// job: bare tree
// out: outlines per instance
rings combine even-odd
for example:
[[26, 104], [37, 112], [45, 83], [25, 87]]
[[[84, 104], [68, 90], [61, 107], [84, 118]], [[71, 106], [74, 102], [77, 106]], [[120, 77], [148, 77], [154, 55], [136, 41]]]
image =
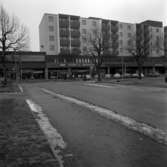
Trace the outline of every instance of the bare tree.
[[98, 75], [98, 81], [102, 80], [101, 79], [101, 74], [100, 70], [104, 59], [104, 52], [107, 48], [105, 43], [103, 39], [103, 36], [101, 32], [97, 30], [94, 30], [93, 33], [89, 34], [88, 43], [88, 53], [91, 57], [92, 55], [92, 62], [94, 65], [96, 74]]
[[2, 55], [1, 60], [3, 67], [3, 71], [4, 83], [6, 86], [7, 82], [7, 72], [6, 61], [7, 51], [17, 51], [22, 50], [28, 47], [28, 40], [29, 40], [27, 28], [23, 25], [21, 25], [16, 17], [12, 16], [11, 17], [1, 5], [0, 10], [0, 50], [2, 51]]
[[[138, 70], [139, 79], [142, 79], [143, 67], [145, 61], [147, 56], [146, 52], [146, 48], [145, 43], [143, 38], [137, 39], [136, 41], [136, 34], [135, 36], [131, 36], [128, 41], [128, 45], [127, 48], [125, 48], [134, 58], [136, 62]], [[138, 40], [140, 41], [137, 41]]]

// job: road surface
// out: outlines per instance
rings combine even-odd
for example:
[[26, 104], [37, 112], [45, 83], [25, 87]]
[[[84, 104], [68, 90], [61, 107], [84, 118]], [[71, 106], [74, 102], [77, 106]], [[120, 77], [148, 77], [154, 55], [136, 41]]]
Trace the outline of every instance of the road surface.
[[61, 82], [57, 83], [53, 82], [25, 84], [23, 86], [27, 96], [33, 100], [42, 107], [44, 111], [48, 116], [52, 123], [61, 134], [68, 146], [68, 153], [73, 155], [73, 160], [71, 166], [84, 167], [107, 167], [111, 166], [118, 167], [142, 167], [148, 166], [155, 167], [166, 167], [167, 163], [167, 146], [160, 144], [141, 134], [128, 129], [125, 127], [115, 122], [102, 117], [98, 114], [89, 110], [89, 109], [53, 97], [41, 91], [41, 88], [43, 88], [72, 97], [76, 97], [82, 100], [114, 110], [121, 114], [129, 116], [138, 121], [147, 123], [167, 131], [167, 114], [165, 110], [166, 108], [166, 97], [167, 93], [165, 89], [157, 88], [142, 88], [131, 86], [121, 86], [117, 85], [106, 88], [107, 87], [99, 87], [91, 85], [87, 85], [87, 82]]

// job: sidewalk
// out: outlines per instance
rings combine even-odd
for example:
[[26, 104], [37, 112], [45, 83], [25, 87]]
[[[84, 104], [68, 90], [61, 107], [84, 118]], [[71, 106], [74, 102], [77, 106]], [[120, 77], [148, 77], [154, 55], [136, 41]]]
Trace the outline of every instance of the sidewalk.
[[42, 133], [31, 112], [24, 99], [23, 95], [9, 95], [0, 93], [0, 167], [24, 167], [22, 166], [29, 167], [57, 167], [59, 166], [58, 162], [53, 155], [49, 146], [48, 142], [45, 137], [43, 133]]

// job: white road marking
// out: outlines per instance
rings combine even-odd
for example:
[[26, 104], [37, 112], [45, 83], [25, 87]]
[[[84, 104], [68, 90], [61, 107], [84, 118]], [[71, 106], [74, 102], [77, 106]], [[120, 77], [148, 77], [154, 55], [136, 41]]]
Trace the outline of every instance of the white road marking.
[[87, 102], [82, 101], [75, 98], [71, 97], [56, 93], [52, 91], [42, 88], [42, 91], [48, 94], [54, 96], [52, 97], [57, 97], [64, 100], [68, 101], [87, 108], [91, 110], [92, 111], [94, 111], [107, 118], [115, 121], [123, 125], [132, 130], [136, 131], [149, 137], [160, 143], [167, 145], [167, 133], [164, 131], [160, 129], [152, 127], [144, 123], [138, 122], [135, 120], [129, 117], [121, 115], [112, 111], [108, 109], [104, 108], [91, 104]]
[[91, 84], [84, 84], [88, 86], [93, 86], [106, 88], [111, 88], [112, 87], [113, 89], [113, 86], [109, 86], [100, 84], [96, 84], [92, 83], [94, 84], [90, 83]]
[[18, 85], [19, 88], [21, 93], [23, 93], [23, 89], [21, 85]]
[[61, 150], [66, 148], [66, 144], [63, 139], [63, 138], [53, 126], [52, 126], [47, 117], [42, 111], [42, 110], [41, 106], [38, 105], [31, 100], [29, 99], [26, 100], [26, 101], [32, 112], [34, 112], [37, 116], [35, 118], [39, 125], [41, 129], [44, 133], [45, 134], [48, 141], [51, 149], [54, 155], [57, 159], [59, 163], [60, 167], [61, 167], [65, 166], [62, 164], [64, 163], [61, 154], [60, 156]]

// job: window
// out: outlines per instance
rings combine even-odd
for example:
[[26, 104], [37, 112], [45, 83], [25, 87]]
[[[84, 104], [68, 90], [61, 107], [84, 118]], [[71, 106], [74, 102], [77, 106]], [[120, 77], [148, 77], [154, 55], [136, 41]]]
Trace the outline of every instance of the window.
[[50, 51], [54, 51], [55, 50], [55, 46], [54, 45], [50, 45]]
[[87, 41], [86, 36], [82, 36], [82, 41], [85, 42]]
[[82, 25], [86, 25], [86, 20], [82, 20]]
[[131, 33], [128, 33], [128, 37], [131, 37]]
[[47, 17], [49, 18], [49, 22], [53, 22], [53, 16], [52, 16]]
[[123, 43], [123, 41], [121, 40], [119, 42], [121, 46]]
[[157, 27], [156, 32], [159, 32], [159, 29]]
[[54, 36], [49, 36], [49, 40], [52, 41], [54, 41]]
[[128, 30], [131, 30], [131, 25], [128, 25], [127, 29], [128, 27]]
[[82, 29], [82, 33], [85, 34], [86, 34], [86, 29]]
[[92, 21], [92, 25], [95, 26], [96, 26], [96, 21]]
[[84, 53], [85, 52], [87, 51], [87, 47], [85, 45], [83, 48]]
[[122, 37], [123, 36], [123, 32], [120, 32], [120, 36]]
[[132, 45], [132, 41], [130, 40], [127, 41], [129, 47], [130, 46]]
[[118, 26], [121, 28], [123, 28], [123, 25], [121, 24]]
[[54, 27], [53, 26], [49, 26], [49, 31], [52, 32], [54, 31]]

